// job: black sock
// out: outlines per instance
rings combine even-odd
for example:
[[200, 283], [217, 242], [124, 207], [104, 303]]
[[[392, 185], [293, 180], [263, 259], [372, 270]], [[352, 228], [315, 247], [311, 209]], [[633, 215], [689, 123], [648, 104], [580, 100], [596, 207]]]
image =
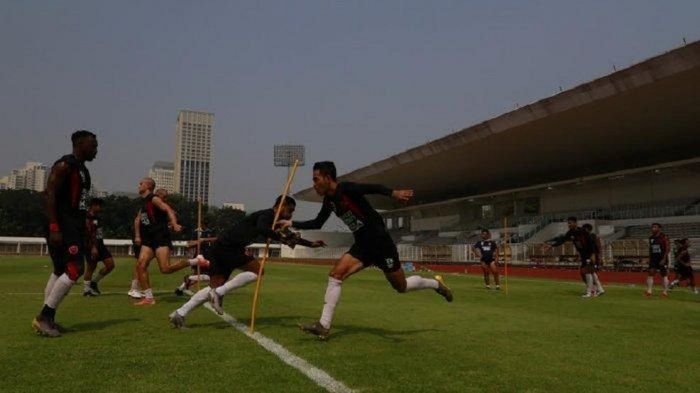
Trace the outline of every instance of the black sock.
[[55, 317], [56, 311], [57, 310], [46, 305], [45, 304], [41, 312], [41, 316], [45, 317], [45, 318], [53, 320]]

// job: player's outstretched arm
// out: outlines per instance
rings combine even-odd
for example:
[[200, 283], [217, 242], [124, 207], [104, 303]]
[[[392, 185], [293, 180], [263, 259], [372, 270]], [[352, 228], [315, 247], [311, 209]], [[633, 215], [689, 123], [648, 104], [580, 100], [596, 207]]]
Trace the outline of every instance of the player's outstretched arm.
[[296, 221], [282, 220], [278, 221], [281, 228], [292, 227], [303, 230], [310, 230], [321, 229], [330, 216], [331, 212], [330, 207], [324, 204], [317, 216], [317, 217], [312, 220], [306, 221]]
[[362, 195], [375, 194], [388, 196], [400, 202], [407, 202], [413, 197], [414, 191], [409, 189], [399, 190], [394, 190], [385, 186], [377, 184], [366, 184], [347, 182], [349, 183], [342, 183], [347, 191]]
[[154, 196], [152, 200], [153, 204], [160, 209], [166, 212], [168, 216], [170, 224], [174, 232], [179, 232], [182, 230], [182, 226], [179, 225], [177, 221], [177, 217], [174, 211], [167, 203], [163, 201], [160, 197]]

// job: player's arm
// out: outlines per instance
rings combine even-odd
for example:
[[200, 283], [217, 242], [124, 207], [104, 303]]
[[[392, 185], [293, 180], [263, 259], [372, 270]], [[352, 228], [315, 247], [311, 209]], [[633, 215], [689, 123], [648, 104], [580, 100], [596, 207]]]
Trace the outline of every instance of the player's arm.
[[662, 244], [663, 250], [664, 255], [662, 260], [665, 261], [665, 265], [669, 263], [669, 254], [670, 250], [668, 237], [664, 236], [663, 236], [662, 240]]
[[602, 244], [600, 240], [600, 237], [596, 237], [595, 240], [596, 249], [595, 256], [596, 260], [595, 262], [599, 264], [602, 264], [602, 257], [601, 259], [602, 253]]
[[282, 236], [279, 232], [272, 229], [272, 225], [274, 220], [274, 216], [272, 212], [268, 214], [261, 214], [258, 218], [256, 222], [256, 230], [258, 234], [270, 239], [277, 241], [281, 240]]
[[96, 239], [97, 232], [97, 228], [94, 219], [88, 218], [86, 220], [86, 227], [87, 237], [86, 241], [88, 250], [90, 250], [90, 255], [94, 261], [96, 259], [98, 254], [97, 245], [97, 237]]
[[408, 201], [413, 197], [414, 191], [412, 190], [396, 190], [377, 184], [366, 184], [347, 182], [349, 183], [344, 183], [345, 190], [361, 195], [375, 194], [388, 196], [399, 201], [404, 202]]
[[493, 254], [494, 260], [497, 264], [499, 261], [499, 248], [496, 242], [494, 242], [493, 245]]
[[315, 248], [324, 247], [326, 246], [325, 242], [321, 240], [315, 241], [310, 241], [306, 239], [300, 238], [296, 240], [296, 244], [311, 248]]
[[205, 242], [209, 242], [211, 243], [216, 242], [218, 238], [216, 237], [209, 237], [205, 238], [201, 238], [197, 240], [193, 240], [189, 241], [186, 243], [186, 247], [193, 247]]
[[167, 213], [169, 221], [169, 223], [172, 228], [174, 232], [179, 232], [182, 230], [182, 226], [179, 225], [177, 221], [177, 217], [174, 210], [165, 202], [161, 198], [154, 196], [152, 200], [153, 204], [158, 208]]
[[559, 246], [565, 243], [568, 239], [567, 234], [565, 234], [553, 238], [549, 240], [544, 243], [544, 249], [546, 253], [548, 251], [555, 247]]
[[304, 221], [291, 221], [283, 220], [279, 221], [280, 227], [285, 228], [290, 226], [302, 230], [310, 230], [321, 229], [330, 216], [331, 212], [331, 208], [326, 204], [324, 203], [316, 218], [312, 220]]
[[69, 170], [68, 164], [64, 162], [59, 162], [52, 167], [47, 184], [46, 193], [45, 205], [49, 222], [49, 241], [52, 245], [57, 246], [63, 242], [61, 230], [58, 224], [57, 201], [57, 197], [61, 186], [66, 180]]
[[140, 219], [141, 211], [139, 210], [134, 220], [134, 241], [136, 245], [141, 245], [140, 221]]
[[480, 260], [481, 260], [482, 256], [480, 248], [479, 249], [476, 245], [472, 247], [472, 248], [474, 252], [476, 257]]

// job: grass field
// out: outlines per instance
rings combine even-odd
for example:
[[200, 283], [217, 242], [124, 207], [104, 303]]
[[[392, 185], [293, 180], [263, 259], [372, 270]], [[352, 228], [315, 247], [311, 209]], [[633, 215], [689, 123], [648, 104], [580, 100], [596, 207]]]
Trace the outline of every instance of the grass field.
[[[330, 341], [322, 342], [300, 333], [296, 323], [318, 319], [325, 290], [327, 267], [272, 265], [267, 270], [257, 322], [257, 330], [358, 392], [480, 392], [484, 391], [543, 392], [675, 392], [700, 390], [700, 297], [676, 288], [670, 299], [644, 298], [641, 287], [611, 286], [604, 297], [591, 300], [578, 298], [583, 288], [578, 283], [540, 280], [510, 279], [510, 295], [483, 290], [479, 276], [446, 276], [455, 293], [455, 301], [449, 304], [430, 290], [400, 295], [392, 291], [378, 271], [363, 272], [345, 282]], [[173, 330], [166, 316], [186, 300], [173, 294], [183, 275], [164, 276], [151, 267], [153, 286], [159, 293], [155, 307], [135, 308], [125, 294], [130, 280], [132, 259], [118, 259], [116, 271], [101, 282], [102, 297], [82, 298], [82, 282], [61, 305], [57, 320], [72, 331], [55, 340], [35, 336], [29, 324], [41, 307], [43, 287], [50, 271], [47, 258], [0, 257], [0, 371], [1, 391], [109, 392], [218, 392], [315, 392], [324, 390], [208, 310], [197, 309], [186, 319], [191, 330]], [[248, 323], [253, 285], [226, 296], [226, 311], [244, 323]]]

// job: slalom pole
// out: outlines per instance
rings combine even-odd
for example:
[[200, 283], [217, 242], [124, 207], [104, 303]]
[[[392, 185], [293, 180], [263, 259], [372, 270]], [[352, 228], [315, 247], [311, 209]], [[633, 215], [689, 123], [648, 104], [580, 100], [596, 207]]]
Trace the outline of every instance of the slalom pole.
[[[197, 244], [196, 249], [197, 253], [196, 254], [197, 256], [201, 254], [201, 245], [202, 223], [202, 216], [201, 218], [202, 205], [201, 200], [198, 200], [198, 213], [197, 230], [196, 228], [197, 234]], [[196, 270], [197, 274], [197, 279], [196, 286], [198, 292], [200, 289], [201, 273], [201, 269], [198, 261]]]
[[[272, 239], [268, 237], [258, 273], [256, 285], [254, 293], [249, 331], [251, 335], [254, 331], [255, 327], [256, 313], [264, 266], [269, 256], [270, 243]], [[291, 170], [288, 175], [281, 200], [276, 210], [272, 225], [272, 230], [275, 230], [275, 228], [285, 202], [286, 197], [289, 191], [299, 164], [299, 160], [296, 160]]]

